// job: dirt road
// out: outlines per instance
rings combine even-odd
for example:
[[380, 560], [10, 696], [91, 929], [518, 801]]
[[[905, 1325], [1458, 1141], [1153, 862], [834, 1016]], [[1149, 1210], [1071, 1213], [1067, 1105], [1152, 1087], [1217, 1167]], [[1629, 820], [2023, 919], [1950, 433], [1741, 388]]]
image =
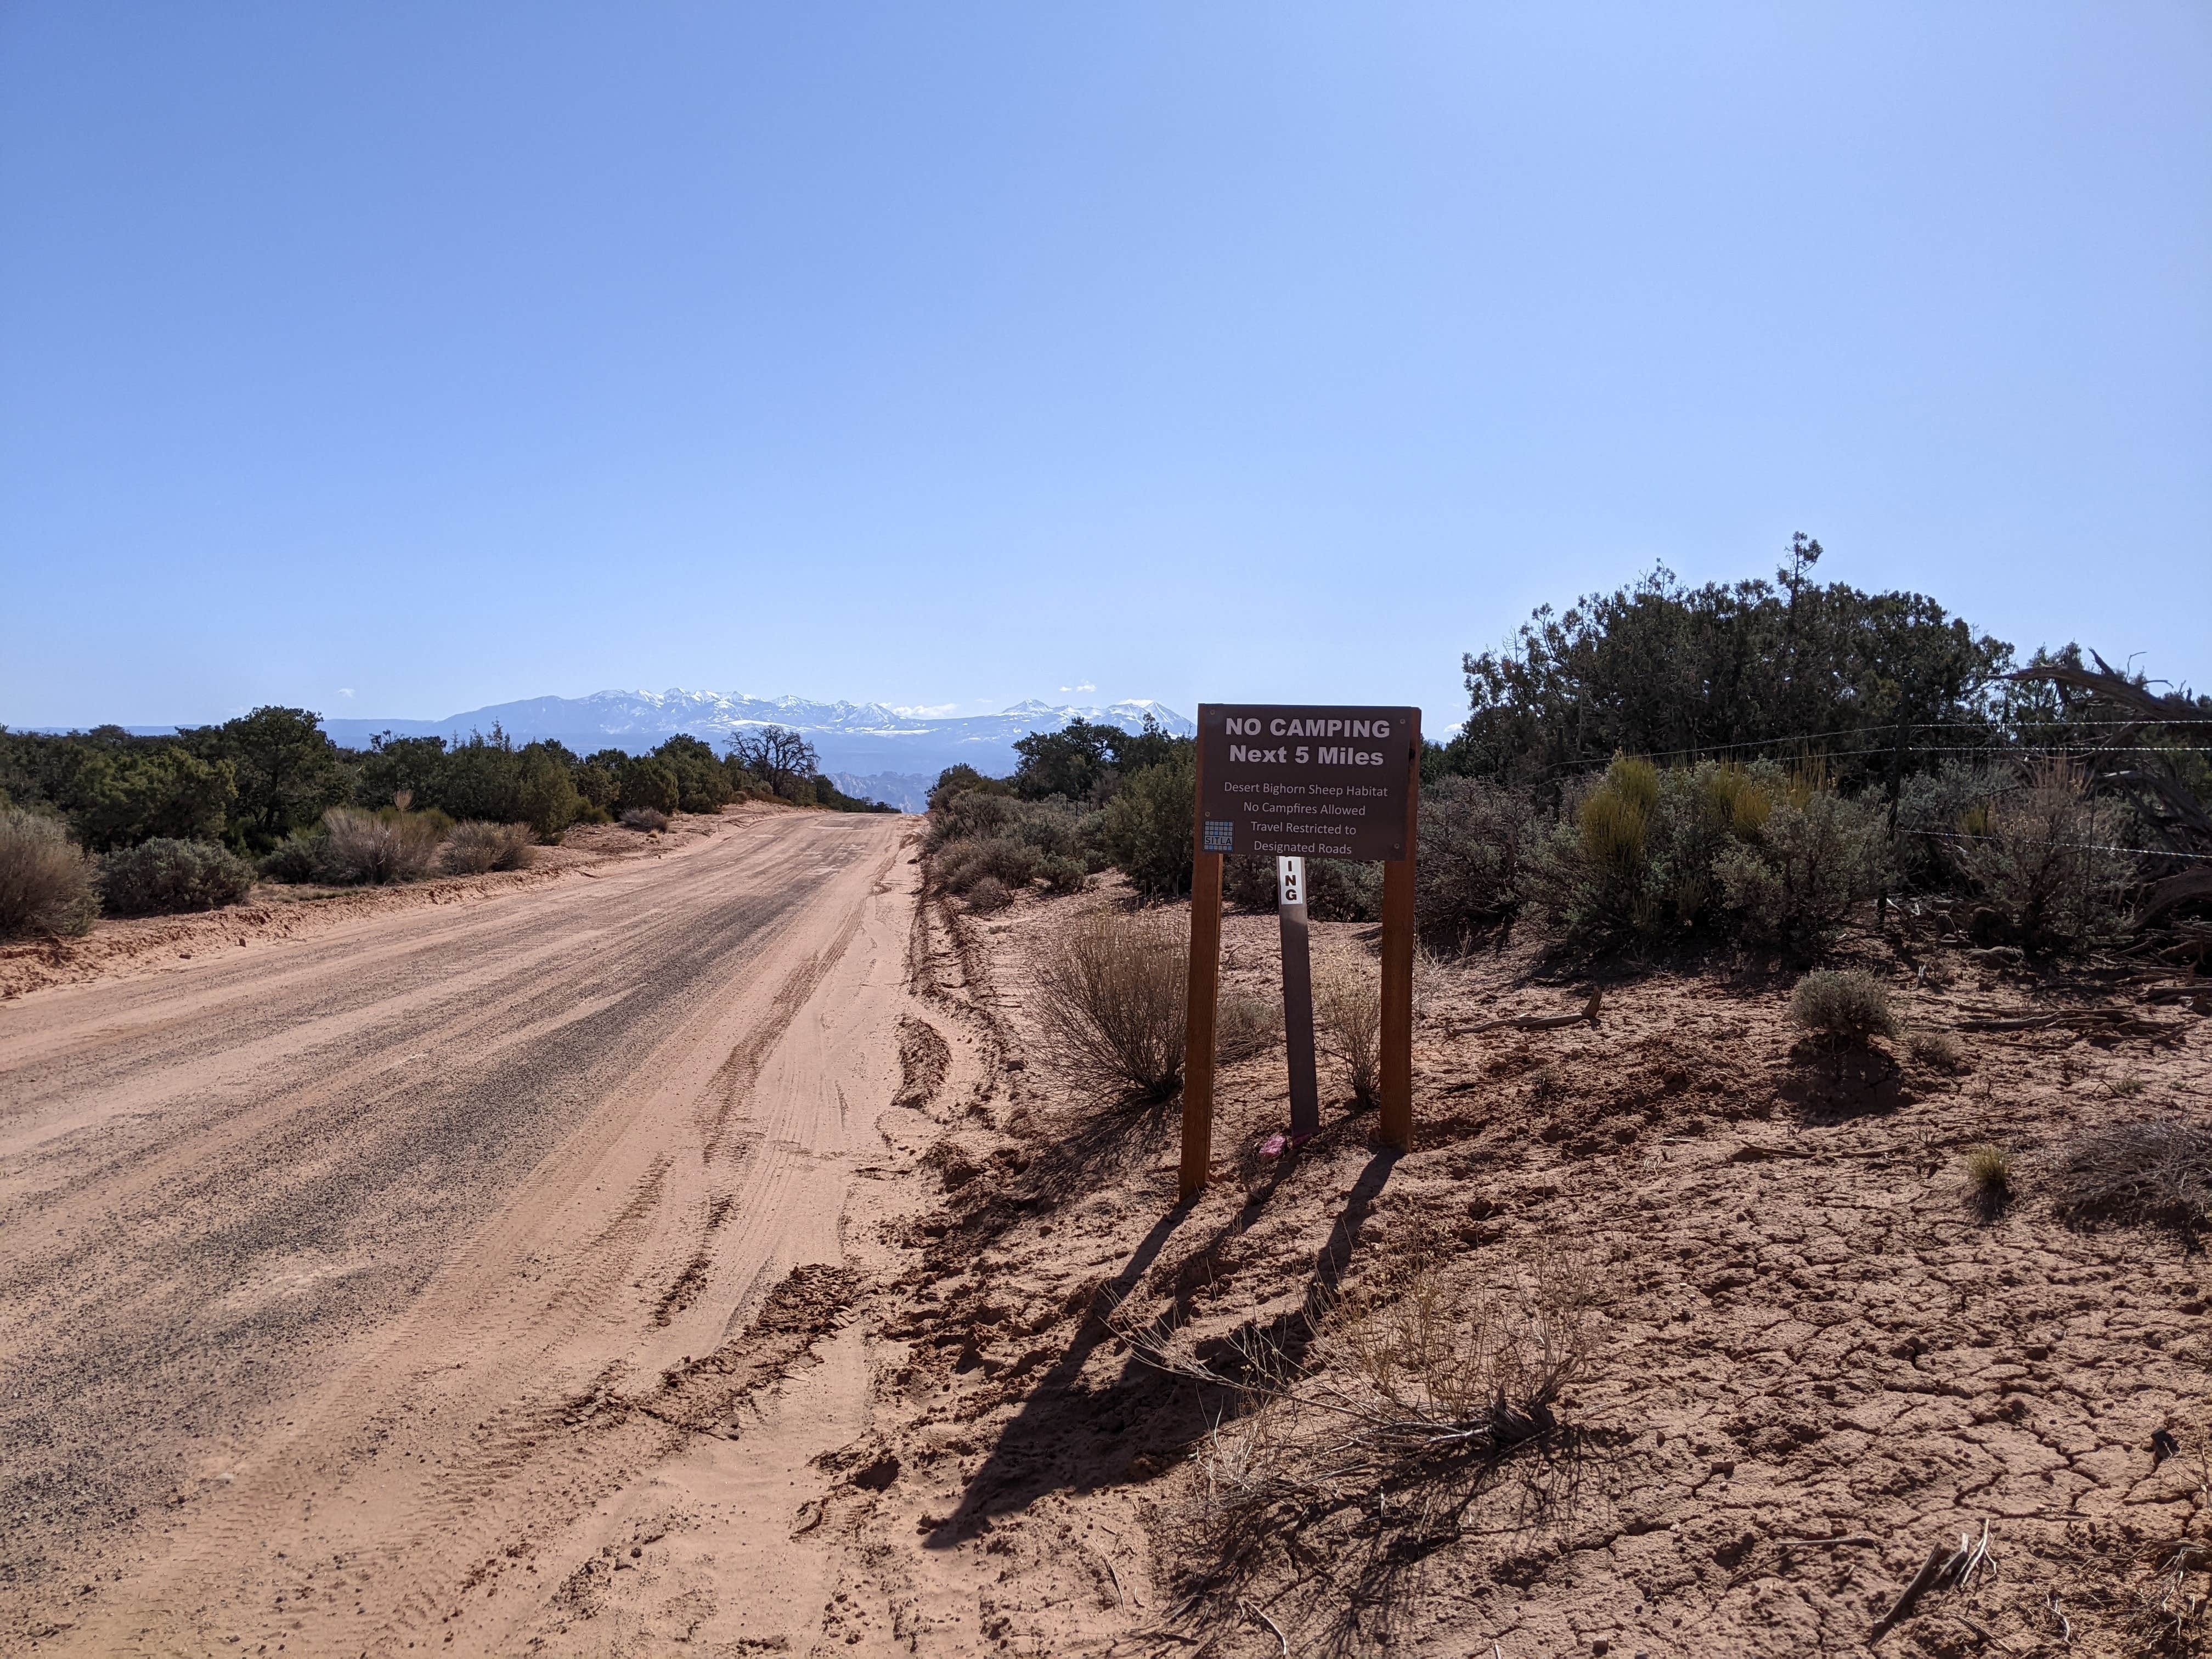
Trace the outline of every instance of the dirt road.
[[552, 1641], [635, 1557], [638, 1482], [685, 1483], [692, 1512], [777, 1517], [739, 1597], [701, 1591], [684, 1628], [776, 1649], [819, 1595], [787, 1519], [820, 1479], [805, 1464], [866, 1408], [866, 1362], [832, 1336], [798, 1405], [761, 1406], [757, 1386], [835, 1322], [845, 1194], [900, 1077], [896, 1045], [914, 875], [899, 818], [788, 813], [746, 820], [668, 854], [483, 902], [371, 916], [313, 939], [0, 1004], [0, 1649], [94, 1653], [525, 1651]]

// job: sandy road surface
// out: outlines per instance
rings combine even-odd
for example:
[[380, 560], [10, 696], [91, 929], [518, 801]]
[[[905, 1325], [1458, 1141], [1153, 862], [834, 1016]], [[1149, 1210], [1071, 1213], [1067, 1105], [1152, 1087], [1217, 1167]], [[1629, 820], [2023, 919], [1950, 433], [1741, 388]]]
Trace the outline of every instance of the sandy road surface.
[[[789, 814], [749, 820], [652, 861], [472, 905], [374, 916], [311, 939], [150, 976], [46, 991], [0, 1006], [0, 1648], [103, 1653], [562, 1651], [598, 1573], [619, 1571], [627, 1492], [660, 1466], [748, 1436], [745, 1462], [708, 1498], [735, 1516], [773, 1499], [780, 1541], [805, 1486], [805, 1455], [866, 1403], [865, 1363], [816, 1366], [805, 1410], [779, 1430], [744, 1392], [776, 1358], [751, 1332], [764, 1302], [808, 1285], [833, 1297], [839, 1228], [848, 1182], [893, 1090], [912, 878], [899, 818]], [[774, 1559], [740, 1604], [701, 1601], [691, 1626], [775, 1648], [813, 1591], [803, 1563]], [[811, 1336], [804, 1294], [780, 1322]]]

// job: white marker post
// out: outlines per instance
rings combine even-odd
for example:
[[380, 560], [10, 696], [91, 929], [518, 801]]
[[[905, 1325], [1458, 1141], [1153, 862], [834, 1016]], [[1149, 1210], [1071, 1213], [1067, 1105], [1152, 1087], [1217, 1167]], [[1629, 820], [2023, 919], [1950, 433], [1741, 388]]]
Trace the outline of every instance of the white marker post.
[[1306, 879], [1304, 857], [1277, 858], [1285, 1037], [1291, 1111], [1291, 1137], [1294, 1145], [1317, 1133], [1320, 1127], [1314, 1036]]

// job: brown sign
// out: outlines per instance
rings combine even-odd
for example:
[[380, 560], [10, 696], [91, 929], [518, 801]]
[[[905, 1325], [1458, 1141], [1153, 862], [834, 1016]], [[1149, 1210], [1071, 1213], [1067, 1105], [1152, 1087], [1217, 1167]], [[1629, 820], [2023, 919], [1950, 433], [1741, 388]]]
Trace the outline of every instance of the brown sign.
[[1394, 861], [1407, 858], [1407, 805], [1418, 764], [1418, 710], [1408, 708], [1203, 704], [1199, 708], [1200, 852]]

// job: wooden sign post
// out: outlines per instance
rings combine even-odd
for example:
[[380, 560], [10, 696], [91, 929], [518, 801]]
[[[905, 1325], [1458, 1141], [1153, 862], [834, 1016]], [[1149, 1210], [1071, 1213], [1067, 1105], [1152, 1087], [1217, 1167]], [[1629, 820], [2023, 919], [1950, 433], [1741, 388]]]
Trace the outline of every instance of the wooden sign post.
[[1411, 1048], [1415, 866], [1420, 742], [1419, 710], [1407, 708], [1200, 705], [1196, 752], [1193, 896], [1186, 1019], [1185, 1083], [1180, 1191], [1186, 1200], [1203, 1188], [1210, 1176], [1224, 856], [1233, 854], [1382, 861], [1385, 864], [1382, 963], [1380, 1139], [1403, 1150], [1410, 1147], [1412, 1091]]

